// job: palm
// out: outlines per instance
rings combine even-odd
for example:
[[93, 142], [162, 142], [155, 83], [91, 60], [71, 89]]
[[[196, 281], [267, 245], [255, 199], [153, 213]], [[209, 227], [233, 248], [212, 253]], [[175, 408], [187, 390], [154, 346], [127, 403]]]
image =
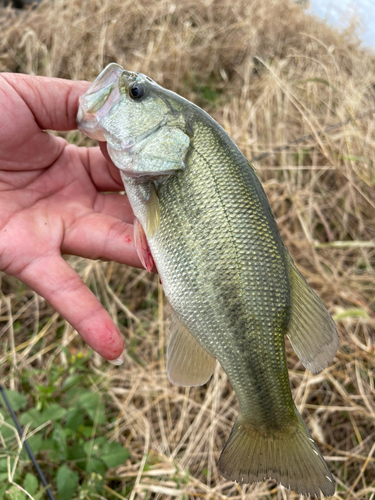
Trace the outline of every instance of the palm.
[[43, 129], [68, 130], [74, 128], [78, 96], [88, 88], [86, 82], [70, 82], [54, 79], [43, 79], [5, 74], [0, 77], [0, 108], [3, 112], [0, 127], [0, 269], [17, 277], [46, 298], [81, 334], [90, 345], [108, 359], [118, 358], [122, 350], [122, 340], [110, 318], [95, 297], [61, 256], [62, 252], [96, 259], [103, 258], [140, 266], [133, 242], [133, 216], [126, 197], [113, 192], [123, 189], [118, 171], [104, 157], [98, 148], [79, 148], [47, 133]]

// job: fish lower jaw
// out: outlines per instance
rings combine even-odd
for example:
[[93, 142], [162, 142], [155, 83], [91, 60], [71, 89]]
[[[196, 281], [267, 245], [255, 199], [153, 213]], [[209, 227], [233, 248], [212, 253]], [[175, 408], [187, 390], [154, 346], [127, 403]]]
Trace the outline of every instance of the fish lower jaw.
[[151, 182], [163, 179], [177, 172], [172, 170], [161, 173], [156, 172], [136, 172], [127, 170], [120, 167], [116, 166], [120, 171], [123, 182], [135, 181], [139, 180], [139, 183], [144, 183]]
[[76, 121], [78, 129], [85, 135], [90, 138], [97, 141], [102, 142], [106, 142], [106, 140], [101, 129], [98, 128], [96, 119], [87, 119], [87, 116], [85, 116], [83, 111], [80, 106], [77, 116]]

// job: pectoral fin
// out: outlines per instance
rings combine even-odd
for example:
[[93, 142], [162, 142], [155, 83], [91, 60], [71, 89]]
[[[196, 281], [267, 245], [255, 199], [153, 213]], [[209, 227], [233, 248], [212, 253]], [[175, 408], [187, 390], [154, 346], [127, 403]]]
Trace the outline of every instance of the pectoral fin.
[[160, 215], [159, 200], [154, 186], [151, 182], [150, 193], [149, 198], [146, 204], [146, 232], [148, 237], [152, 237], [157, 231], [159, 227], [160, 219]]
[[205, 384], [213, 374], [216, 360], [207, 353], [193, 336], [179, 320], [174, 312], [172, 315], [172, 322], [170, 330], [170, 338], [167, 350], [167, 372], [170, 382], [176, 385], [183, 386], [197, 386]]
[[294, 350], [304, 366], [312, 372], [317, 373], [326, 367], [330, 361], [331, 362], [335, 355], [338, 347], [338, 337], [335, 324], [332, 318], [322, 303], [319, 298], [309, 286], [294, 264], [292, 259], [288, 253], [287, 257], [289, 261], [289, 272], [291, 288], [291, 298], [292, 304], [291, 315], [287, 335]]
[[137, 254], [141, 262], [145, 269], [151, 272], [154, 267], [154, 262], [147, 240], [146, 235], [140, 223], [136, 217], [134, 223], [134, 240]]

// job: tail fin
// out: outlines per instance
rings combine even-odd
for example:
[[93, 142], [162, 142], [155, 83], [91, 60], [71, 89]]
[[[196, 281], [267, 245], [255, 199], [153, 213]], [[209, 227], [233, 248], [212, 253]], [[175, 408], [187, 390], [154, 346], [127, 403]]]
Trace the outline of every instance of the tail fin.
[[255, 482], [270, 478], [295, 491], [306, 496], [321, 497], [321, 492], [325, 496], [330, 496], [334, 494], [335, 490], [334, 480], [324, 460], [301, 417], [297, 413], [298, 418], [296, 425], [283, 432], [266, 433], [263, 429], [258, 431], [247, 424], [244, 418], [239, 415], [220, 457], [219, 464], [219, 470], [226, 479], [244, 483]]

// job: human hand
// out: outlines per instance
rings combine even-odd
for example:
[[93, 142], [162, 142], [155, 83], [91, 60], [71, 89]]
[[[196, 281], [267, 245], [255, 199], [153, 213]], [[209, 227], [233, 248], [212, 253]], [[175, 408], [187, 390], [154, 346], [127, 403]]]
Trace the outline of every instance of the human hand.
[[60, 254], [72, 254], [94, 259], [108, 259], [142, 268], [135, 249], [133, 237], [133, 214], [126, 196], [114, 193], [124, 189], [118, 170], [105, 159], [98, 148], [86, 148], [70, 145], [63, 139], [50, 134], [43, 130], [71, 130], [76, 128], [75, 119], [78, 107], [78, 97], [87, 90], [89, 83], [50, 78], [2, 73], [0, 79], [0, 270], [15, 276], [42, 296], [75, 328], [89, 345], [106, 359], [115, 360], [122, 356], [123, 342], [119, 332], [100, 302]]

